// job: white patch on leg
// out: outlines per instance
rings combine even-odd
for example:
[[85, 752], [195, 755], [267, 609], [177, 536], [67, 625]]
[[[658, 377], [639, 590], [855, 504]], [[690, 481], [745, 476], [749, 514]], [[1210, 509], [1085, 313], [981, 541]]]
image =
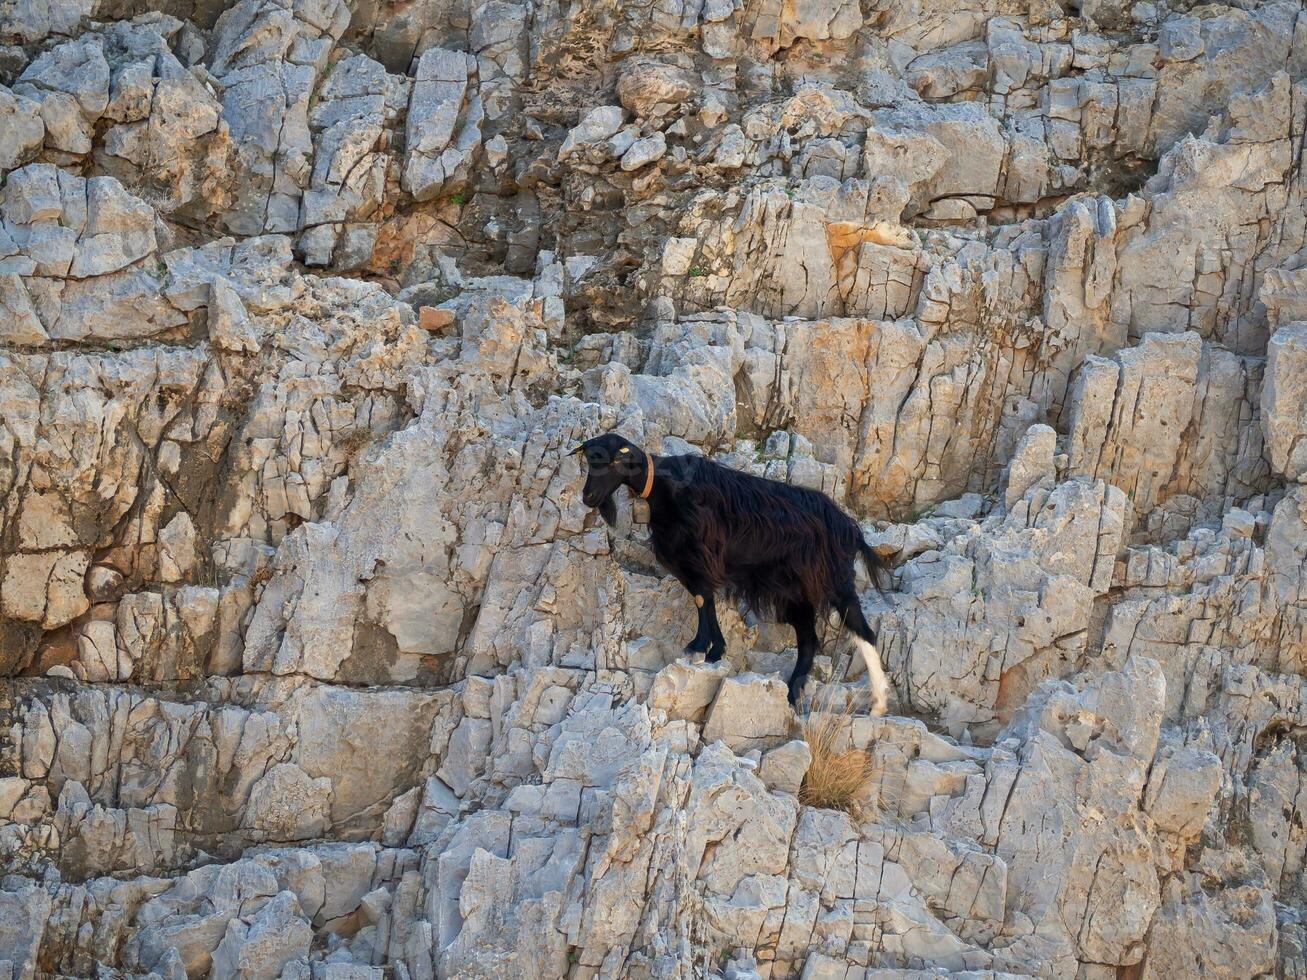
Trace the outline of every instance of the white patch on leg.
[[872, 715], [885, 715], [888, 705], [889, 685], [881, 665], [877, 649], [874, 645], [855, 635], [851, 638], [856, 648], [863, 658], [867, 668], [872, 701]]

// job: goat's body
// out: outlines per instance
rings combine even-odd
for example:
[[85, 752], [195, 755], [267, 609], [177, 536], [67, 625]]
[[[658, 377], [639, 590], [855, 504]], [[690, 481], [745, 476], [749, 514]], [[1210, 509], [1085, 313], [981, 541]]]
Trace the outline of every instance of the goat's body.
[[798, 660], [790, 684], [791, 701], [796, 698], [817, 650], [815, 623], [832, 609], [840, 614], [868, 668], [875, 711], [884, 711], [889, 689], [874, 644], [875, 639], [862, 614], [854, 583], [854, 561], [861, 554], [874, 581], [881, 562], [864, 542], [859, 526], [824, 494], [735, 471], [700, 456], [661, 457], [657, 464], [659, 476], [649, 514], [654, 555], [695, 597], [700, 613], [699, 630], [688, 649], [707, 653], [710, 660], [719, 659], [725, 647], [716, 618], [713, 596], [719, 592], [745, 600], [755, 612], [789, 623], [796, 629]]
[[674, 508], [656, 508], [651, 513], [652, 546], [657, 559], [675, 573], [681, 567], [713, 590], [744, 599], [758, 615], [779, 615], [789, 603], [808, 602], [820, 614], [833, 607], [841, 585], [852, 582], [852, 565], [863, 543], [859, 526], [822, 493], [741, 473], [699, 456], [680, 456], [661, 460], [662, 471], [675, 474]]

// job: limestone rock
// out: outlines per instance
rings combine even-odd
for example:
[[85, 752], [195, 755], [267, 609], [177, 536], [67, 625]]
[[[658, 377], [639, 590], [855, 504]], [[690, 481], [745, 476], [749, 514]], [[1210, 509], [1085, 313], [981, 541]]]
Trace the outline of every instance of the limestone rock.
[[109, 24], [101, 34], [110, 65], [109, 98], [101, 125], [108, 125], [102, 143], [92, 150], [96, 165], [164, 214], [177, 214], [187, 221], [207, 220], [232, 203], [232, 144], [229, 127], [222, 117], [222, 105], [207, 74], [196, 66], [185, 66], [172, 48], [175, 43], [181, 51], [182, 24], [169, 18], [139, 18], [134, 21]]
[[710, 743], [719, 739], [736, 752], [772, 747], [787, 739], [793, 719], [793, 712], [788, 703], [786, 686], [779, 678], [744, 674], [737, 677], [727, 677], [722, 681], [704, 721], [703, 738]]
[[259, 339], [240, 297], [232, 287], [222, 278], [215, 278], [211, 283], [208, 307], [209, 321], [209, 336], [215, 347], [222, 350], [251, 353], [259, 350]]
[[1303, 361], [1307, 353], [1307, 320], [1282, 326], [1270, 340], [1267, 353], [1266, 375], [1262, 399], [1262, 416], [1268, 450], [1272, 465], [1290, 480], [1301, 481], [1307, 473], [1307, 427], [1307, 402], [1297, 387], [1303, 375]]
[[624, 68], [617, 84], [617, 93], [620, 104], [638, 119], [675, 110], [693, 98], [697, 90], [696, 80], [687, 72], [674, 66], [650, 62], [635, 62]]
[[140, 338], [162, 333], [186, 321], [160, 294], [153, 260], [157, 249], [153, 210], [110, 177], [80, 178], [46, 164], [32, 164], [10, 173], [0, 205], [0, 249], [8, 245], [8, 255], [0, 262], [18, 277], [9, 281], [18, 313], [28, 319], [30, 333], [61, 340]]
[[559, 159], [564, 160], [590, 152], [595, 152], [591, 148], [616, 135], [623, 123], [623, 112], [621, 106], [601, 106], [587, 112], [576, 126], [570, 130], [566, 139], [559, 149]]
[[289, 233], [297, 229], [301, 198], [309, 175], [312, 145], [308, 114], [311, 95], [332, 46], [349, 24], [349, 12], [342, 2], [297, 6], [289, 2], [263, 3], [245, 0], [224, 10], [215, 23], [205, 61], [209, 72], [222, 86], [222, 116], [232, 139], [236, 176], [233, 199], [220, 218], [231, 233], [245, 236], [271, 232]]
[[49, 895], [37, 884], [20, 880], [13, 886], [6, 886], [0, 893], [0, 962], [5, 962], [14, 980], [30, 980], [36, 975], [38, 955], [51, 906]]
[[714, 702], [721, 684], [729, 672], [729, 664], [725, 662], [696, 664], [686, 660], [680, 659], [658, 671], [649, 695], [649, 706], [667, 712], [669, 718], [693, 721], [701, 721], [706, 710]]
[[[1307, 971], [1307, 523], [1300, 357], [1307, 311], [1302, 140], [1307, 33], [1297, 0], [1213, 4], [780, 0], [529, 5], [517, 0], [247, 0], [222, 6], [0, 1], [0, 663], [8, 685], [0, 706], [0, 976], [253, 976], [316, 980], [459, 977], [1253, 976]], [[584, 504], [576, 442], [616, 430], [663, 458], [687, 453], [832, 497], [890, 568], [855, 582], [903, 715], [837, 714], [830, 746], [801, 740], [784, 694], [794, 655], [791, 629], [721, 596], [725, 656], [715, 665], [684, 660], [694, 605], [650, 549], [651, 504], [619, 490], [612, 528]], [[815, 755], [865, 753], [846, 812], [798, 803]], [[820, 698], [860, 693], [862, 664], [830, 616], [809, 683]]]
[[299, 914], [299, 907], [293, 892], [283, 891], [274, 896], [248, 923], [235, 917], [228, 924], [226, 932], [213, 956], [212, 976], [226, 978], [239, 976], [269, 980], [279, 976], [287, 962], [307, 954], [311, 937], [309, 925]]
[[762, 758], [759, 775], [767, 787], [774, 791], [797, 794], [812, 760], [812, 751], [804, 740], [792, 740], [765, 753]]
[[633, 171], [662, 158], [666, 152], [666, 140], [662, 132], [656, 132], [650, 136], [635, 140], [621, 157], [620, 166], [625, 171]]
[[1004, 502], [1010, 509], [1025, 495], [1032, 485], [1042, 481], [1052, 481], [1055, 476], [1054, 455], [1056, 447], [1056, 433], [1050, 426], [1038, 425], [1030, 428], [1022, 438], [1015, 450], [1009, 466]]
[[1205, 820], [1208, 808], [1215, 798], [1220, 785], [1221, 771], [1219, 759], [1209, 751], [1185, 746], [1161, 751], [1154, 762], [1145, 796], [1144, 807], [1160, 828], [1168, 832], [1192, 839], [1197, 836]]
[[273, 767], [252, 787], [245, 819], [248, 826], [268, 833], [272, 839], [284, 841], [320, 837], [330, 822], [329, 812], [332, 781], [326, 777], [311, 779], [298, 767], [290, 763], [281, 763]]
[[936, 551], [926, 551], [904, 565], [901, 590], [880, 625], [890, 636], [881, 640], [880, 649], [892, 681], [901, 664], [910, 673], [895, 687], [932, 706], [945, 718], [978, 722], [993, 718], [995, 707], [1023, 700], [1034, 679], [1047, 669], [1038, 665], [1065, 658], [1087, 626], [1094, 595], [1108, 589], [1116, 555], [1122, 547], [1129, 500], [1113, 486], [1073, 481], [1045, 490], [1035, 483], [1004, 517], [991, 516]]
[[[321, 88], [309, 120], [314, 136], [313, 171], [301, 205], [299, 245], [307, 264], [354, 268], [369, 259], [377, 234], [370, 222], [381, 205], [392, 160], [382, 151], [388, 124], [399, 112], [407, 92], [407, 81], [388, 75], [380, 64], [362, 55], [339, 59]], [[419, 117], [426, 107], [413, 107]], [[424, 149], [429, 149], [429, 141], [419, 141]], [[421, 120], [409, 115], [416, 127]]]
[[481, 141], [480, 125], [483, 113], [481, 101], [475, 90], [476, 64], [474, 59], [459, 52], [433, 48], [424, 53], [418, 63], [408, 114], [407, 131], [408, 156], [405, 164], [404, 185], [419, 201], [436, 197], [446, 185], [463, 178]]
[[[688, 844], [692, 877], [701, 880], [709, 891], [730, 897], [743, 878], [752, 874], [779, 874], [786, 866], [789, 841], [797, 818], [797, 805], [793, 800], [768, 794], [758, 777], [743, 769], [724, 746], [710, 745], [702, 751], [695, 765], [687, 812], [689, 832]], [[707, 846], [710, 841], [716, 844], [710, 851]]]
[[45, 127], [40, 114], [38, 105], [27, 98], [0, 87], [0, 145], [4, 146], [3, 154], [0, 158], [0, 173], [15, 169], [30, 161], [37, 155], [44, 139]]

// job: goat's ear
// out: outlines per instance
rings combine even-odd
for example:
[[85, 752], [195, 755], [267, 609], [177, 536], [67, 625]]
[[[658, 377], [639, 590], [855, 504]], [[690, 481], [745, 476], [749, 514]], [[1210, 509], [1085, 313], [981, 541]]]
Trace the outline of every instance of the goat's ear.
[[615, 503], [611, 495], [600, 503], [598, 509], [606, 524], [610, 527], [616, 527], [617, 517], [617, 512]]

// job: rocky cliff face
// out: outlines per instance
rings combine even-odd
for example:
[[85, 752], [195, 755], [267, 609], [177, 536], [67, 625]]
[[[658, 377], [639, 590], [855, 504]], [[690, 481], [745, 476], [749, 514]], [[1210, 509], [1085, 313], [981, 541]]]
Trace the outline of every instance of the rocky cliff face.
[[[0, 668], [8, 678], [0, 707], [0, 976], [381, 978], [917, 976], [941, 972], [1080, 978], [1307, 977], [1307, 13], [1297, 0], [859, 0], [424, 0], [0, 1]], [[662, 452], [703, 451], [745, 470], [827, 491], [855, 515], [894, 568], [894, 589], [865, 598], [896, 693], [889, 717], [855, 716], [840, 738], [870, 752], [876, 770], [858, 817], [798, 803], [809, 755], [776, 675], [790, 668], [790, 632], [728, 610], [729, 664], [680, 660], [694, 623], [688, 598], [651, 561], [640, 509], [623, 500], [615, 532], [582, 507], [574, 442], [612, 427]], [[831, 634], [813, 686], [860, 690], [862, 665]]]

